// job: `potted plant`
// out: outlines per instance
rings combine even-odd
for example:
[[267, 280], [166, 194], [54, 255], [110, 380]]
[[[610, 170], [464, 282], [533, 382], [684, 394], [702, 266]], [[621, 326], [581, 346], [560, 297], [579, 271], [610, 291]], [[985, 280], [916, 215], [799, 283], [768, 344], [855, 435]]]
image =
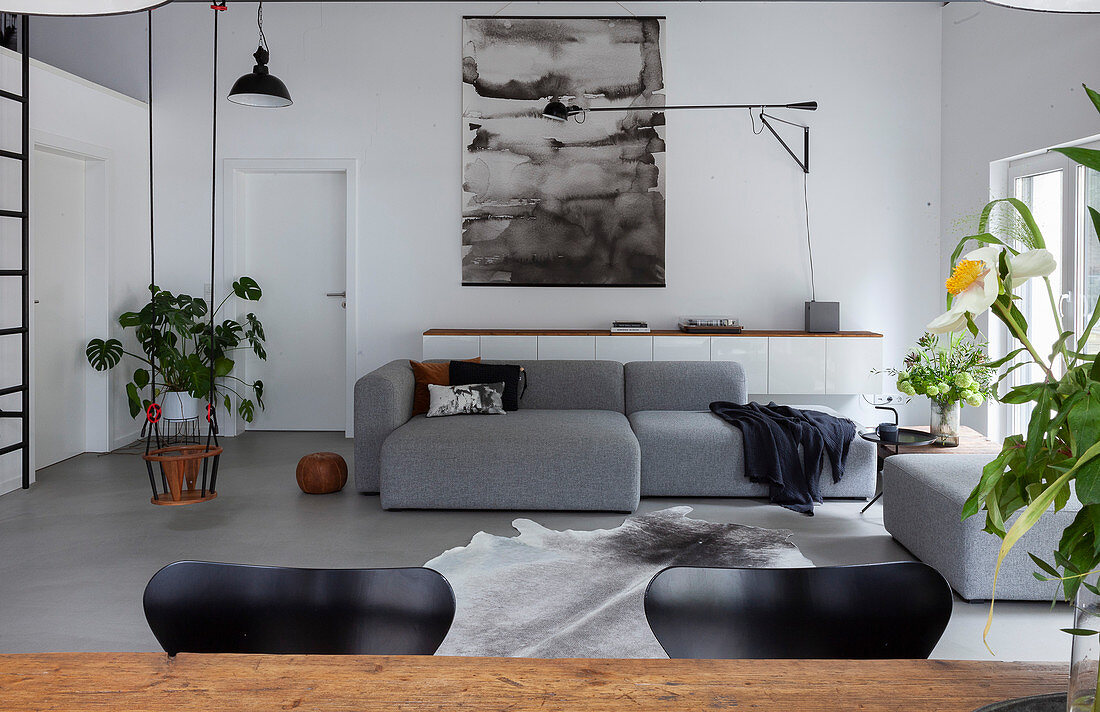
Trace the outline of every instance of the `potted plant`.
[[[1042, 380], [1010, 389], [1000, 400], [1012, 404], [1035, 404], [1026, 432], [1005, 438], [1000, 454], [987, 465], [962, 511], [963, 518], [986, 512], [986, 530], [1003, 539], [993, 575], [995, 584], [1004, 556], [1047, 511], [1063, 509], [1074, 493], [1082, 506], [1070, 525], [1065, 528], [1049, 562], [1031, 552], [1040, 580], [1060, 580], [1066, 600], [1075, 600], [1078, 624], [1066, 631], [1075, 636], [1069, 695], [1070, 710], [1100, 710], [1100, 698], [1097, 694], [1097, 614], [1100, 609], [1097, 575], [1100, 570], [1100, 358], [1080, 350], [1100, 318], [1100, 309], [1095, 304], [1083, 333], [1063, 332], [1049, 347], [1032, 344], [1027, 321], [1016, 305], [1016, 290], [1029, 279], [1043, 278], [1057, 323], [1057, 307], [1049, 277], [1056, 265], [1027, 205], [1013, 198], [991, 201], [981, 213], [977, 233], [961, 240], [952, 257], [952, 277], [948, 281], [948, 310], [927, 326], [930, 332], [949, 332], [965, 328], [977, 335], [976, 318], [987, 310], [1004, 324], [1020, 346], [990, 366], [999, 366], [1019, 356], [1021, 363], [1033, 363], [1043, 372]], [[990, 215], [997, 206], [1013, 208], [1021, 228], [1011, 243], [990, 233]], [[1100, 171], [1100, 151], [1077, 148], [1053, 149], [1089, 168]], [[1100, 213], [1089, 206], [1092, 227], [1100, 238]], [[1095, 107], [1100, 112], [1100, 94], [1085, 88]], [[964, 256], [961, 252], [970, 241], [983, 245]]]
[[[162, 406], [162, 417], [171, 420], [198, 417], [198, 401], [210, 397], [214, 404], [220, 401], [229, 412], [233, 412], [231, 394], [237, 398], [237, 412], [247, 423], [253, 420], [256, 404], [262, 409], [264, 386], [260, 380], [249, 383], [232, 374], [235, 363], [232, 352], [250, 348], [260, 360], [266, 360], [264, 328], [254, 313], [247, 313], [243, 324], [231, 319], [214, 324], [212, 337], [207, 301], [184, 294], [177, 295], [150, 284], [150, 300], [140, 311], [122, 313], [117, 322], [125, 329], [132, 329], [141, 350], [141, 354], [128, 351], [118, 339], [92, 339], [87, 345], [86, 354], [89, 364], [99, 372], [117, 367], [125, 354], [140, 363], [125, 386], [131, 416], [136, 417], [148, 408], [152, 401], [141, 396], [155, 374], [157, 388], [153, 398]], [[263, 294], [255, 280], [246, 276], [232, 283], [232, 293], [226, 296], [214, 311], [215, 316], [232, 297], [257, 302]], [[211, 382], [211, 363], [214, 378]]]
[[959, 445], [960, 410], [962, 405], [980, 406], [994, 391], [993, 369], [987, 365], [988, 360], [982, 345], [966, 338], [963, 333], [950, 333], [947, 344], [942, 346], [936, 334], [926, 333], [917, 341], [917, 347], [906, 356], [903, 369], [886, 368], [886, 373], [896, 377], [897, 390], [906, 395], [927, 395], [931, 402], [930, 432], [937, 437], [936, 444], [951, 447]]

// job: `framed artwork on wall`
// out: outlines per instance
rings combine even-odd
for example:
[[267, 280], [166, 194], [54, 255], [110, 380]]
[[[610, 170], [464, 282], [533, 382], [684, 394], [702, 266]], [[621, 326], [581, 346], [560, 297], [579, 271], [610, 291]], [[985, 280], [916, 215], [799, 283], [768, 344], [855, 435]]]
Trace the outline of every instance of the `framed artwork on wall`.
[[[462, 284], [468, 286], [550, 286], [661, 287], [665, 286], [664, 85], [663, 71], [664, 17], [467, 17], [463, 19], [463, 145]], [[581, 113], [564, 122], [544, 119], [543, 110], [551, 100], [582, 108], [619, 107], [631, 110]]]

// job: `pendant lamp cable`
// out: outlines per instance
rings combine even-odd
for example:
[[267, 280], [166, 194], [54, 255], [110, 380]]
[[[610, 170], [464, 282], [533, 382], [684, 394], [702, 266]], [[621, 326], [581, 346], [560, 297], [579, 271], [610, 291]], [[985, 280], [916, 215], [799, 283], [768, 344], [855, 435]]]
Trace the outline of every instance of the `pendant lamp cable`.
[[804, 197], [804, 207], [806, 227], [806, 233], [810, 272], [811, 282], [811, 300], [816, 302], [816, 296], [814, 272], [812, 246], [810, 235], [810, 224], [808, 202], [808, 173], [803, 171]]
[[212, 75], [212, 113], [211, 134], [212, 140], [211, 163], [211, 213], [210, 226], [211, 230], [210, 257], [209, 350], [209, 385], [207, 410], [208, 428], [206, 445], [209, 449], [212, 440], [217, 446], [217, 425], [216, 406], [214, 402], [215, 386], [215, 365], [214, 361], [216, 337], [215, 328], [215, 253], [216, 199], [217, 171], [217, 116], [218, 94], [218, 42], [219, 12], [215, 8], [214, 17]]
[[[151, 304], [152, 328], [150, 336], [152, 347], [149, 407], [156, 402], [157, 375], [158, 371], [159, 337], [157, 322], [157, 291], [155, 273], [154, 164], [153, 88], [153, 29], [152, 9], [147, 14], [147, 78], [148, 104], [149, 218], [150, 259], [150, 281], [149, 285]], [[158, 424], [146, 417], [142, 430], [149, 426], [155, 434], [158, 449], [161, 445]], [[151, 438], [146, 438], [146, 454], [148, 454]]]
[[259, 33], [260, 44], [265, 50], [269, 50], [269, 49], [262, 25], [263, 19], [263, 3], [259, 1], [257, 11], [257, 22]]

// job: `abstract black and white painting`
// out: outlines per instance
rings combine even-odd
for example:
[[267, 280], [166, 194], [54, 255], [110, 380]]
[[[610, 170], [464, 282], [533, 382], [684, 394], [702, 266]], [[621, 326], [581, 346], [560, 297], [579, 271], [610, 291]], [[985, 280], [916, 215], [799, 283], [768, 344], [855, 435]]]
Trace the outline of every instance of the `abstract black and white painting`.
[[[607, 18], [559, 18], [471, 17], [463, 19], [463, 145], [462, 283], [468, 285], [661, 287], [665, 286], [664, 87], [662, 58], [664, 19], [651, 17]], [[543, 119], [543, 108], [552, 100], [585, 108], [612, 108], [616, 111], [587, 112], [565, 122]]]

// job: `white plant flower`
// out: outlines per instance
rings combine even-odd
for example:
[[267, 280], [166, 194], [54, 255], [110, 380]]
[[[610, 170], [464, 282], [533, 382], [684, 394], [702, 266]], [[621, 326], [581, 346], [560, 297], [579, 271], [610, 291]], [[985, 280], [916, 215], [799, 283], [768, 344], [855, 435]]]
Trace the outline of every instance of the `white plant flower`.
[[974, 316], [982, 313], [992, 305], [999, 295], [999, 280], [997, 274], [997, 262], [1001, 251], [994, 247], [982, 247], [969, 253], [955, 265], [951, 275], [946, 281], [945, 286], [954, 297], [951, 307], [948, 311], [932, 320], [926, 327], [927, 332], [942, 333], [957, 331], [965, 327], [967, 314]]
[[1036, 277], [1047, 277], [1055, 271], [1057, 264], [1053, 255], [1047, 249], [1033, 249], [1011, 257], [1009, 261], [1009, 271], [1008, 286], [1010, 290], [1014, 290], [1029, 279]]

